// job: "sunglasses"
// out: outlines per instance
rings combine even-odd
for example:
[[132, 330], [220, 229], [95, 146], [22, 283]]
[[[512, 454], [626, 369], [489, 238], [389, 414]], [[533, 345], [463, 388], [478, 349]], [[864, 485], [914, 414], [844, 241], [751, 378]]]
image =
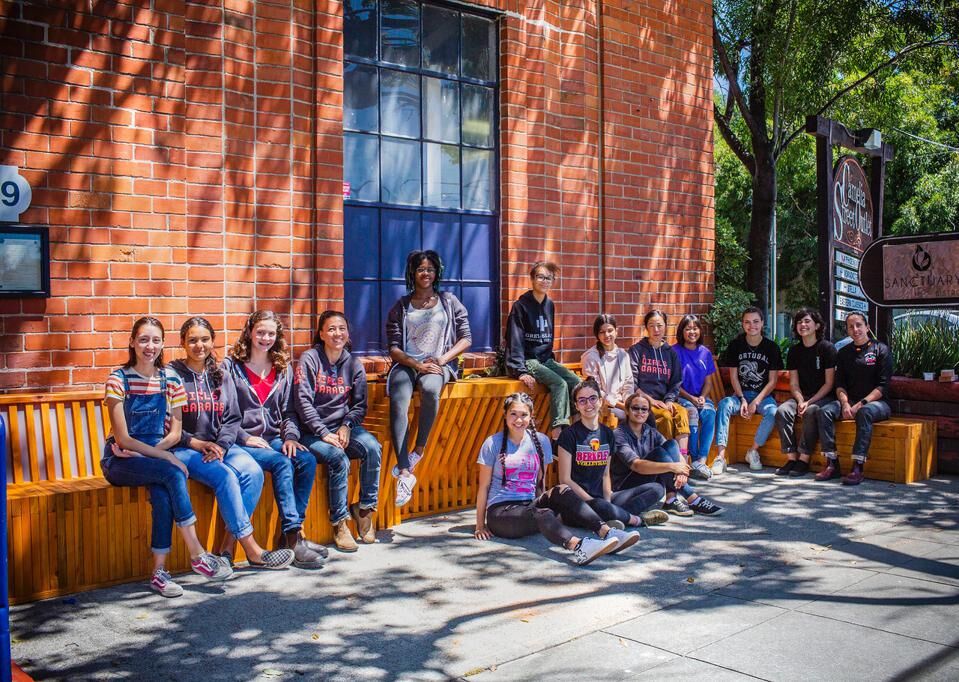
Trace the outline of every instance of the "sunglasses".
[[651, 410], [649, 407], [635, 406], [630, 406], [629, 409], [632, 412], [647, 413]]

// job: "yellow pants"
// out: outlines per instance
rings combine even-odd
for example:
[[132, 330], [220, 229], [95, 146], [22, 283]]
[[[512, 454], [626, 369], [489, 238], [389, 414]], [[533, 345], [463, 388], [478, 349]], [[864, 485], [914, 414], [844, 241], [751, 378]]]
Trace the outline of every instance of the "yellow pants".
[[656, 421], [656, 429], [667, 439], [674, 439], [680, 436], [689, 434], [690, 430], [687, 410], [677, 403], [673, 403], [676, 412], [671, 412], [668, 408], [664, 409], [655, 407], [651, 407], [651, 411]]

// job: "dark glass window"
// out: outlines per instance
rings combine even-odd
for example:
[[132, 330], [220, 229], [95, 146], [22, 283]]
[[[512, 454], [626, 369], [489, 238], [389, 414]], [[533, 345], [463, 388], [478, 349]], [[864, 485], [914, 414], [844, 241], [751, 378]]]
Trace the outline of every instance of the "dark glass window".
[[361, 353], [383, 353], [386, 349], [384, 328], [386, 313], [404, 290], [405, 257], [413, 249], [435, 249], [445, 263], [444, 288], [456, 294], [469, 309], [475, 350], [491, 350], [498, 338], [498, 189], [496, 25], [492, 18], [460, 8], [411, 0], [345, 0], [344, 5], [344, 270], [346, 311], [351, 320], [354, 350]]

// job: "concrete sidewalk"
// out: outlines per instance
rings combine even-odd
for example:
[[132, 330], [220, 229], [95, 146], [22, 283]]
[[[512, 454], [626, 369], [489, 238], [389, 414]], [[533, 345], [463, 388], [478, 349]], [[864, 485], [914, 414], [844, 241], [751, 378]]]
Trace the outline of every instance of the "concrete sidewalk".
[[644, 530], [642, 541], [623, 555], [604, 557], [582, 569], [569, 563], [568, 554], [537, 538], [482, 543], [472, 539], [472, 511], [402, 524], [352, 556], [334, 552], [323, 571], [239, 572], [234, 580], [218, 586], [184, 575], [185, 596], [168, 601], [137, 583], [13, 608], [13, 658], [37, 679], [216, 680], [537, 680], [606, 680], [703, 676], [708, 680], [752, 677], [775, 680], [959, 679], [959, 480], [945, 477], [911, 486], [870, 481], [856, 489], [777, 478], [770, 471], [731, 473], [714, 482], [698, 484], [701, 491], [727, 508], [720, 518], [673, 519], [664, 526]]

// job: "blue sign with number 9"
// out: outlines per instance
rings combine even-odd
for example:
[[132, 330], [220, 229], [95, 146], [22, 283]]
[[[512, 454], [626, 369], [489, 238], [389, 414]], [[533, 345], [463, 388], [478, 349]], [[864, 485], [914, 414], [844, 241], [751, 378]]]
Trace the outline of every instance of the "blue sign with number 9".
[[20, 202], [20, 189], [16, 183], [12, 181], [5, 181], [0, 186], [0, 202], [7, 206], [13, 206]]

